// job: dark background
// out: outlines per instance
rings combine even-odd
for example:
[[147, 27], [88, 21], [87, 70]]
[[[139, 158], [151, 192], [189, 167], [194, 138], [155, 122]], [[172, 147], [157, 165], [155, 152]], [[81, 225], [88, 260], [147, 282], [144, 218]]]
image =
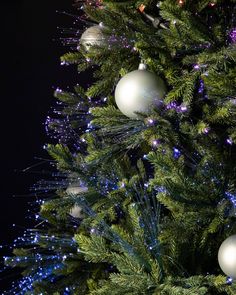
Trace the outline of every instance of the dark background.
[[[0, 244], [4, 246], [1, 250], [1, 256], [11, 254], [10, 247], [13, 239], [21, 235], [25, 228], [30, 228], [30, 221], [26, 217], [30, 215], [28, 202], [34, 202], [34, 197], [29, 195], [29, 188], [41, 177], [30, 172], [26, 173], [20, 172], [24, 169], [39, 162], [35, 157], [49, 158], [43, 149], [43, 145], [50, 141], [45, 131], [44, 122], [51, 106], [56, 103], [52, 93], [57, 86], [63, 89], [78, 83], [78, 77], [74, 67], [61, 67], [59, 57], [69, 50], [58, 41], [61, 35], [57, 27], [71, 27], [74, 19], [56, 12], [64, 11], [76, 14], [76, 10], [72, 6], [74, 0], [44, 0], [40, 1], [20, 0], [10, 1], [6, 0], [1, 3], [1, 47], [3, 51], [1, 55], [1, 88], [0, 92], [1, 100], [1, 113], [0, 117], [1, 137], [0, 145], [1, 149], [1, 177], [0, 196], [1, 200], [0, 229]], [[15, 278], [2, 273], [0, 283], [0, 291], [7, 287], [10, 281]], [[40, 171], [41, 167], [39, 165], [36, 170]]]

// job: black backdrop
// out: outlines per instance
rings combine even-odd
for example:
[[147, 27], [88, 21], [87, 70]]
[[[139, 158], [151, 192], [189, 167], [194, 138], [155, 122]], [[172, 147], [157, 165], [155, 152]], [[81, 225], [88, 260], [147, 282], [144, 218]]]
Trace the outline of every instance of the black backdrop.
[[[33, 197], [27, 196], [30, 186], [41, 177], [30, 173], [19, 172], [29, 166], [37, 163], [36, 157], [48, 157], [43, 150], [43, 145], [50, 141], [45, 132], [44, 122], [50, 108], [55, 102], [52, 90], [58, 86], [62, 88], [73, 85], [79, 82], [76, 70], [70, 67], [61, 67], [59, 57], [68, 50], [59, 43], [60, 32], [56, 27], [71, 27], [73, 19], [67, 16], [59, 14], [55, 11], [64, 11], [76, 13], [76, 11], [72, 6], [73, 0], [43, 0], [39, 1], [23, 0], [6, 0], [1, 3], [1, 49], [2, 49], [0, 65], [2, 74], [0, 94], [1, 98], [0, 126], [1, 130], [0, 136], [1, 160], [0, 213], [0, 245], [10, 245], [14, 238], [22, 234], [24, 228], [30, 227], [30, 221], [26, 219], [29, 207], [28, 202], [34, 201]], [[7, 279], [4, 273], [0, 281], [0, 292], [4, 289], [12, 278]], [[1, 250], [1, 255], [9, 255], [11, 250], [7, 246]], [[16, 197], [12, 195], [21, 195]]]

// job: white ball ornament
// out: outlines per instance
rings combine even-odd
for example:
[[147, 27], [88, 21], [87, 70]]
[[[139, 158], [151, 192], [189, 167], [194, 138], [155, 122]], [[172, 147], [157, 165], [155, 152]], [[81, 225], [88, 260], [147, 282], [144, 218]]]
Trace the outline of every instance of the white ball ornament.
[[103, 43], [107, 41], [103, 32], [104, 27], [102, 23], [98, 24], [100, 25], [97, 25], [90, 27], [87, 29], [85, 31], [81, 36], [80, 41], [80, 45], [81, 45], [87, 50], [85, 51], [89, 51], [92, 46], [101, 46], [105, 44]]
[[125, 75], [118, 83], [115, 90], [115, 100], [118, 107], [122, 113], [126, 116], [130, 118], [138, 118], [136, 112], [143, 113], [149, 113], [155, 106], [158, 107], [162, 105], [164, 96], [166, 92], [166, 87], [164, 81], [153, 73], [149, 72], [145, 64], [141, 63], [138, 70], [133, 71]]
[[71, 186], [70, 184], [66, 190], [66, 193], [69, 195], [76, 195], [87, 192], [88, 190], [88, 188], [86, 187], [80, 186], [77, 184], [71, 184]]
[[[85, 193], [89, 190], [88, 189], [87, 187], [80, 186], [78, 185], [80, 184], [77, 183], [69, 185], [67, 189], [66, 188], [66, 193], [69, 195], [78, 195], [84, 193]], [[72, 207], [72, 208], [69, 213], [72, 217], [82, 219], [85, 217], [83, 212], [83, 208], [80, 206], [76, 204]]]
[[220, 247], [218, 253], [218, 261], [220, 266], [222, 270], [225, 274], [233, 279], [236, 279], [236, 235], [232, 235], [223, 242]]
[[83, 208], [77, 205], [74, 205], [70, 211], [70, 213], [69, 213], [72, 217], [82, 219], [85, 217], [83, 212]]

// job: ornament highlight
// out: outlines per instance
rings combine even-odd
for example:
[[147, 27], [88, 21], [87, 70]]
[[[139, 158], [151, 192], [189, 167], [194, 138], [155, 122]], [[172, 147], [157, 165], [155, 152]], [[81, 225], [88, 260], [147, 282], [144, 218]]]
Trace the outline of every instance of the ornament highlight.
[[80, 41], [80, 45], [81, 45], [87, 50], [85, 51], [89, 51], [91, 47], [96, 46], [103, 46], [106, 41], [105, 35], [104, 35], [103, 31], [104, 27], [102, 23], [98, 24], [100, 25], [96, 25], [89, 28], [81, 35]]
[[236, 235], [232, 235], [223, 242], [220, 247], [218, 253], [218, 261], [220, 266], [222, 270], [225, 274], [233, 279], [236, 279]]
[[139, 69], [131, 72], [122, 77], [118, 83], [115, 90], [115, 100], [118, 107], [122, 113], [126, 116], [130, 118], [138, 118], [136, 112], [145, 113], [149, 113], [154, 106], [159, 107], [163, 104], [162, 100], [166, 92], [166, 87], [164, 81], [153, 73], [147, 71], [147, 66], [142, 63], [139, 65]]

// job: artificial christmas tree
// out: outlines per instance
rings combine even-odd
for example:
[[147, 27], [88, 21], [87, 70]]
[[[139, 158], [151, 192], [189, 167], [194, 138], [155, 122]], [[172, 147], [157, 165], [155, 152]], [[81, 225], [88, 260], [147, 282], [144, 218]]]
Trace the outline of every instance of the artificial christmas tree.
[[[223, 241], [236, 233], [236, 217], [234, 208], [236, 203], [236, 104], [235, 91], [236, 87], [235, 48], [235, 0], [222, 1], [164, 0], [157, 3], [150, 1], [107, 1], [102, 1], [102, 6], [87, 2], [83, 9], [91, 21], [104, 24], [103, 34], [107, 44], [90, 43], [91, 50], [77, 49], [62, 56], [62, 63], [77, 64], [79, 73], [95, 65], [96, 82], [86, 90], [77, 85], [73, 94], [58, 89], [55, 94], [60, 103], [57, 118], [48, 118], [47, 123], [59, 139], [59, 145], [47, 145], [47, 150], [55, 161], [58, 170], [57, 179], [58, 189], [50, 199], [45, 197], [41, 206], [40, 226], [26, 232], [15, 252], [16, 256], [4, 259], [7, 265], [24, 267], [23, 279], [14, 286], [9, 294], [67, 294], [114, 295], [118, 294], [209, 295], [236, 294], [235, 277], [227, 278], [220, 269], [217, 259], [218, 251]], [[137, 70], [141, 60], [148, 66], [148, 70], [165, 81], [166, 92], [161, 107], [154, 104], [147, 112], [135, 113], [135, 118], [125, 117], [117, 107], [112, 94], [120, 78], [133, 70]], [[83, 218], [70, 215], [75, 205], [83, 211]], [[84, 188], [72, 193], [67, 189], [77, 182]], [[127, 102], [132, 94], [127, 92]]]

